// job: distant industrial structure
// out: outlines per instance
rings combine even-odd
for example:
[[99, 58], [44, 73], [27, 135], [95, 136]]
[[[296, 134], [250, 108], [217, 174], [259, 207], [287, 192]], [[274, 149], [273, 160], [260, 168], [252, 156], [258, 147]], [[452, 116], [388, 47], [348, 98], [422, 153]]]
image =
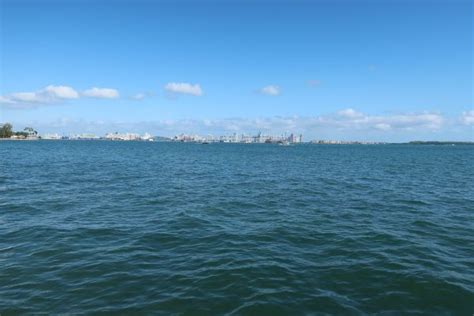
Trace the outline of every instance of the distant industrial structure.
[[178, 142], [192, 142], [227, 143], [293, 143], [303, 143], [303, 135], [296, 135], [292, 133], [289, 136], [285, 135], [275, 136], [269, 135], [265, 135], [260, 132], [256, 135], [252, 136], [245, 134], [240, 134], [235, 133], [231, 135], [215, 136], [210, 135], [206, 136], [194, 135], [182, 134], [174, 136], [171, 140]]
[[[27, 127], [20, 131], [13, 131], [12, 125], [8, 123], [0, 123], [0, 139], [23, 140], [92, 140], [115, 141], [151, 141], [164, 142], [168, 141], [179, 142], [190, 142], [207, 144], [208, 143], [226, 143], [261, 144], [265, 143], [285, 145], [303, 143], [303, 135], [294, 133], [278, 135], [267, 135], [260, 132], [255, 135], [243, 134], [234, 133], [230, 135], [215, 136], [211, 135], [204, 136], [192, 134], [180, 134], [170, 138], [166, 137], [154, 136], [148, 133], [141, 135], [137, 133], [126, 132], [122, 133], [117, 132], [107, 133], [103, 136], [99, 136], [89, 133], [76, 134], [67, 136], [56, 133], [42, 134], [40, 136], [36, 130], [31, 127]], [[309, 144], [324, 145], [365, 145], [388, 144], [384, 142], [362, 141], [330, 140], [319, 139], [321, 140], [312, 140], [308, 142]], [[443, 144], [447, 143], [452, 144], [456, 142], [410, 142], [413, 144], [423, 143], [430, 144]], [[459, 144], [472, 144], [472, 142], [459, 142]]]

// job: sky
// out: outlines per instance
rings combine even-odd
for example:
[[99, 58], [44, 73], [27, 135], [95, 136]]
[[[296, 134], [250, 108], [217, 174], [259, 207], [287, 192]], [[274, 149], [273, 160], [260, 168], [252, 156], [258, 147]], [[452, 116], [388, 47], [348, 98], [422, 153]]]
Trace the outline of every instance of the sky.
[[178, 134], [251, 134], [260, 131], [268, 134], [303, 133], [305, 140], [323, 139], [393, 141], [424, 140], [474, 140], [473, 75], [473, 5], [471, 1], [452, 0], [320, 1], [92, 1], [44, 1], [0, 0], [0, 122], [11, 122], [17, 131], [31, 125], [41, 133], [58, 133], [64, 135], [79, 133], [135, 132], [166, 136]]

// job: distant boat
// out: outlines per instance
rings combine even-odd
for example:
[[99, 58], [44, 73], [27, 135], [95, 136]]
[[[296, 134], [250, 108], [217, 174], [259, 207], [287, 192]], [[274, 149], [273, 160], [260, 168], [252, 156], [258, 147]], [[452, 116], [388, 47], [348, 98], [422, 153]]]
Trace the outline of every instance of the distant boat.
[[291, 144], [289, 141], [285, 140], [286, 141], [282, 141], [278, 143], [280, 146], [290, 146]]
[[205, 141], [200, 144], [207, 145], [210, 143], [206, 141]]

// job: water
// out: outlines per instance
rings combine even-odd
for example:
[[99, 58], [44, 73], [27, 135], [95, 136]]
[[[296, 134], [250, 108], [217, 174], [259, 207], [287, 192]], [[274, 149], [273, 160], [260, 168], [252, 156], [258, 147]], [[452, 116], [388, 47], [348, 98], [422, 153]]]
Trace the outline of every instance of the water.
[[21, 314], [93, 314], [281, 315], [328, 314], [351, 315], [376, 314], [472, 315], [474, 311], [474, 146], [413, 146], [409, 145], [345, 146], [303, 145], [286, 147], [271, 145], [153, 143], [89, 141], [39, 141], [35, 142], [0, 142], [0, 312], [2, 316]]

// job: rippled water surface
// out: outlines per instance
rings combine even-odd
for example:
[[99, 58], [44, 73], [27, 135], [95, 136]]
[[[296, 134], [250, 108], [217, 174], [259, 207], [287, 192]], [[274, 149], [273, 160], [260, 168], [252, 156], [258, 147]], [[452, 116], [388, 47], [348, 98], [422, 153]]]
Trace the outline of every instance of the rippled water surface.
[[38, 141], [34, 142], [0, 142], [0, 312], [2, 316], [21, 314], [98, 314], [277, 315], [334, 314], [343, 315], [381, 314], [472, 315], [474, 310], [474, 146], [416, 146], [412, 145], [340, 146], [304, 145], [290, 147], [267, 145], [157, 143], [89, 141]]

